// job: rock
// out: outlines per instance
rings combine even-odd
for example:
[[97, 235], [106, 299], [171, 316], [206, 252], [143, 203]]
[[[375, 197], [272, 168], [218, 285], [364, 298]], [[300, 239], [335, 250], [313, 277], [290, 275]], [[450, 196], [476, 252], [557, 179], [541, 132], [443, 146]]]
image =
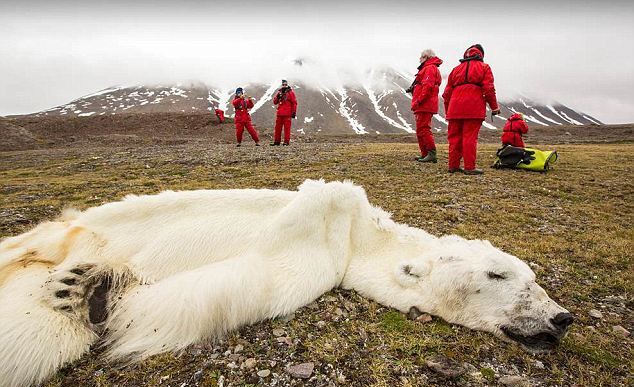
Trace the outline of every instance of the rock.
[[256, 366], [257, 362], [258, 361], [254, 358], [249, 358], [245, 360], [245, 361], [242, 365], [242, 367], [248, 369], [252, 369]]
[[259, 377], [264, 378], [268, 377], [271, 373], [271, 371], [267, 369], [264, 369], [259, 371], [258, 370], [257, 374]]
[[302, 363], [297, 365], [291, 366], [286, 366], [286, 372], [292, 376], [297, 378], [308, 379], [312, 375], [314, 368], [314, 363], [310, 362], [306, 363]]
[[623, 335], [625, 337], [629, 337], [631, 333], [628, 330], [623, 327], [619, 325], [616, 325], [612, 327], [613, 332]]
[[239, 353], [243, 351], [244, 347], [243, 345], [239, 344], [237, 345], [236, 345], [233, 352], [235, 353]]
[[409, 320], [415, 320], [423, 314], [419, 309], [413, 306], [412, 306], [409, 311], [407, 315]]
[[104, 373], [103, 369], [100, 369], [96, 371], [95, 370], [94, 375], [96, 377], [98, 377], [104, 374]]
[[287, 323], [291, 321], [295, 318], [295, 312], [288, 314], [279, 318], [279, 320], [285, 323]]
[[426, 313], [424, 313], [415, 319], [416, 322], [425, 323], [431, 322], [433, 320], [432, 316]]
[[279, 337], [276, 339], [278, 343], [283, 344], [289, 345], [289, 346], [293, 344], [293, 340], [289, 337]]
[[520, 376], [508, 375], [504, 376], [502, 376], [499, 380], [500, 384], [505, 386], [520, 387], [529, 387], [530, 383], [524, 378]]
[[426, 366], [435, 372], [445, 377], [450, 379], [457, 378], [462, 375], [466, 372], [465, 368], [461, 365], [448, 359], [437, 358], [435, 359], [431, 359], [426, 361]]
[[326, 322], [324, 321], [318, 321], [316, 324], [316, 326], [320, 329], [322, 329], [326, 326]]
[[543, 362], [536, 360], [534, 363], [535, 367], [539, 369], [545, 369], [545, 364], [544, 366]]
[[202, 380], [203, 375], [203, 371], [201, 370], [197, 370], [193, 375], [193, 380], [196, 382], [198, 382]]
[[273, 332], [272, 330], [273, 335], [277, 337], [284, 336], [286, 333], [284, 329], [282, 329], [276, 328], [278, 329], [273, 329]]
[[596, 319], [601, 319], [603, 318], [603, 314], [599, 311], [595, 309], [591, 309], [588, 313], [589, 315], [590, 316]]

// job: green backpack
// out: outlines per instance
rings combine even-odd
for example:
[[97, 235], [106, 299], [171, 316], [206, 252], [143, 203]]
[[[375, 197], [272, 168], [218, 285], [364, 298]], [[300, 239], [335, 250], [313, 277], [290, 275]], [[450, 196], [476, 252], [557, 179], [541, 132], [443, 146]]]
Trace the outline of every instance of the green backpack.
[[496, 155], [497, 157], [492, 167], [495, 168], [510, 168], [525, 169], [533, 171], [546, 172], [551, 169], [553, 164], [557, 161], [558, 155], [556, 151], [542, 151], [532, 148], [521, 148], [508, 145], [497, 151]]

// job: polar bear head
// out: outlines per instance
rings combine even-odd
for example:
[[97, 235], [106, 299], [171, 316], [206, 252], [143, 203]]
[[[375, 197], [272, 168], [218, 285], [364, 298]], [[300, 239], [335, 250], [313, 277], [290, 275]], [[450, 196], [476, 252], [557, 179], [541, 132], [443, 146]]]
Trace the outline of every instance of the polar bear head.
[[534, 352], [548, 351], [556, 346], [564, 336], [573, 319], [571, 314], [552, 300], [535, 281], [535, 274], [523, 261], [496, 248], [487, 241], [468, 240], [455, 236], [438, 237], [437, 244], [420, 256], [400, 262], [396, 272], [398, 282], [420, 296], [420, 304], [411, 305], [422, 311], [427, 311], [450, 322], [478, 330], [488, 331], [503, 339], [517, 342], [527, 349]]

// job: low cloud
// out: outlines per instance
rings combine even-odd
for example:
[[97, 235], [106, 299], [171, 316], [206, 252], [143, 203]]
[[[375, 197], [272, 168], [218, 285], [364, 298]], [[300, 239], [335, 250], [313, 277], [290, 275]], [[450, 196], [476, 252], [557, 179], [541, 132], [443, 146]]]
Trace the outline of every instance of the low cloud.
[[[384, 3], [351, 2], [343, 5], [333, 2], [320, 5], [299, 1], [287, 7], [282, 3], [252, 3], [235, 7], [230, 2], [208, 5], [190, 1], [180, 7], [140, 2], [128, 5], [93, 6], [85, 3], [33, 3], [0, 10], [0, 102], [0, 114], [27, 113], [47, 108], [112, 85], [171, 83], [197, 81], [228, 89], [251, 82], [275, 82], [283, 77], [332, 86], [363, 81], [368, 68], [386, 65], [413, 74], [421, 49], [432, 47], [445, 62], [440, 71], [447, 75], [468, 45], [478, 42], [485, 46], [485, 59], [493, 68], [501, 98], [522, 94], [543, 101], [559, 101], [611, 123], [634, 121], [632, 88], [634, 81], [631, 66], [634, 55], [628, 48], [634, 31], [631, 25], [632, 7], [624, 4], [614, 7], [582, 3], [572, 12], [563, 4], [508, 10], [495, 2], [480, 8], [465, 4], [464, 12], [452, 12], [451, 5], [428, 9], [416, 2]], [[292, 62], [297, 57], [306, 60], [301, 68]], [[461, 18], [455, 14], [472, 14]]]

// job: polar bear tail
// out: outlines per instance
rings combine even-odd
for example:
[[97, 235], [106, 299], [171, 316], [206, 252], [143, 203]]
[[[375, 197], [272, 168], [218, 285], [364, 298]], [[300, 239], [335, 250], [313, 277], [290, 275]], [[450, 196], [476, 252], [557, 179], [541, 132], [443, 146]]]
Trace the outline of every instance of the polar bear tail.
[[42, 285], [49, 279], [51, 266], [43, 264], [34, 264], [16, 271], [0, 288], [0, 387], [7, 387], [37, 385], [47, 380], [62, 366], [81, 357], [97, 339], [97, 335], [84, 322], [56, 310], [46, 302], [48, 288]]

